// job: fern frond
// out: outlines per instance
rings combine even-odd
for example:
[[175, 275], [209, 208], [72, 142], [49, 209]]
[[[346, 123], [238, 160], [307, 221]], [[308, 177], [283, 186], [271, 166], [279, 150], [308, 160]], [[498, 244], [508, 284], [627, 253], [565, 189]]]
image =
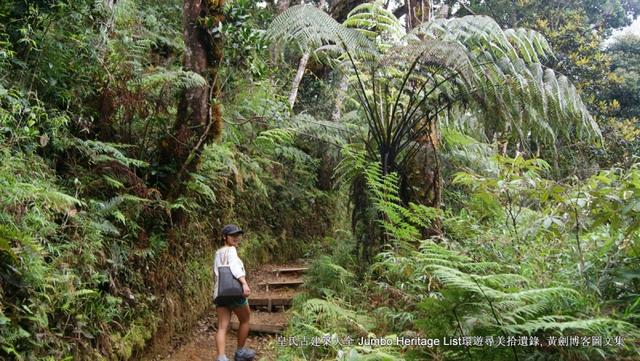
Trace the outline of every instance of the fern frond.
[[344, 27], [356, 29], [369, 38], [374, 41], [379, 37], [383, 38], [385, 42], [379, 41], [380, 45], [389, 42], [397, 42], [404, 33], [404, 29], [399, 20], [393, 14], [378, 3], [365, 3], [357, 6], [349, 12], [346, 19], [343, 23]]
[[145, 91], [151, 91], [157, 89], [170, 89], [170, 94], [175, 94], [179, 91], [192, 88], [203, 87], [206, 83], [205, 79], [200, 75], [194, 72], [181, 70], [175, 71], [171, 71], [162, 68], [154, 70], [154, 72], [135, 79], [130, 82], [129, 86], [139, 88]]
[[195, 192], [203, 197], [203, 198], [212, 203], [216, 203], [217, 198], [214, 191], [207, 183], [207, 178], [199, 174], [195, 173], [191, 173], [191, 177], [187, 186], [188, 189]]
[[150, 164], [144, 161], [127, 157], [117, 148], [120, 147], [125, 147], [121, 144], [111, 143], [92, 140], [88, 140], [76, 139], [76, 146], [78, 150], [89, 158], [90, 162], [94, 164], [99, 162], [108, 161], [115, 161], [127, 167], [133, 166], [134, 167], [146, 167]]
[[349, 309], [342, 307], [336, 303], [320, 299], [309, 299], [301, 307], [301, 311], [304, 319], [309, 320], [318, 325], [323, 329], [329, 328], [333, 330], [340, 325], [352, 330], [356, 330], [361, 333], [367, 334], [371, 323], [368, 317], [361, 315]]
[[337, 45], [351, 51], [373, 51], [373, 46], [369, 39], [356, 30], [344, 27], [329, 15], [313, 6], [309, 5], [297, 5], [289, 8], [275, 18], [267, 30], [266, 37], [273, 42], [281, 45], [288, 44], [293, 44], [297, 46], [304, 52], [312, 52], [324, 45]]
[[[543, 60], [553, 56], [551, 48], [546, 40], [540, 33], [526, 29], [514, 29], [502, 30], [494, 20], [485, 16], [466, 16], [461, 18], [439, 19], [420, 25], [406, 37], [410, 41], [418, 42], [427, 39], [460, 43], [465, 47], [474, 66], [474, 86], [478, 88], [471, 95], [485, 111], [487, 115], [485, 122], [487, 131], [496, 128], [510, 131], [517, 135], [520, 141], [526, 144], [529, 130], [539, 142], [554, 145], [559, 133], [569, 140], [573, 134], [592, 140], [601, 141], [601, 133], [573, 85], [563, 76], [558, 76], [551, 69], [545, 68], [540, 64]], [[496, 124], [498, 120], [503, 124]]]
[[610, 335], [614, 334], [619, 335], [623, 334], [629, 337], [633, 337], [637, 338], [640, 334], [640, 330], [635, 326], [629, 323], [609, 318], [599, 318], [583, 320], [568, 316], [556, 315], [548, 315], [520, 324], [501, 326], [505, 331], [515, 334], [533, 334], [539, 332], [552, 332], [559, 335], [564, 334], [568, 331], [585, 335]]

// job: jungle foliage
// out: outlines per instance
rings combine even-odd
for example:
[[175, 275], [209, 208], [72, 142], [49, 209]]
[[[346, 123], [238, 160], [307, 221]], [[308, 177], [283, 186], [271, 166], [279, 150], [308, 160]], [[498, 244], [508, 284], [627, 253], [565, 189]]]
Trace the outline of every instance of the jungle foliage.
[[[397, 360], [402, 359], [556, 360], [635, 359], [640, 351], [634, 341], [638, 334], [638, 243], [637, 196], [638, 163], [632, 152], [618, 159], [618, 166], [610, 169], [584, 169], [574, 173], [576, 165], [561, 160], [560, 156], [583, 160], [586, 144], [597, 149], [602, 123], [608, 140], [621, 138], [605, 126], [611, 120], [594, 108], [589, 88], [551, 92], [549, 99], [544, 95], [554, 83], [573, 89], [568, 80], [536, 75], [537, 62], [554, 63], [551, 47], [541, 33], [520, 28], [503, 30], [491, 20], [479, 16], [433, 20], [419, 25], [405, 36], [391, 13], [369, 3], [355, 8], [342, 25], [309, 6], [292, 7], [275, 19], [270, 32], [281, 43], [291, 43], [342, 64], [336, 69], [348, 73], [367, 132], [360, 141], [343, 148], [343, 157], [337, 171], [341, 181], [351, 186], [355, 232], [352, 239], [337, 239], [331, 256], [319, 256], [308, 279], [307, 294], [298, 300], [286, 337], [302, 338], [308, 342], [284, 348], [280, 354], [281, 359]], [[422, 185], [407, 181], [417, 166], [442, 167], [443, 207], [407, 195], [407, 188], [414, 190]], [[395, 339], [418, 336], [435, 338], [456, 337], [468, 338], [468, 347], [418, 347], [357, 345], [359, 337]], [[416, 143], [420, 138], [439, 137], [430, 147], [404, 153], [389, 146], [401, 127], [407, 127], [406, 144]], [[422, 158], [405, 169], [395, 162], [426, 151], [437, 152], [435, 159]], [[548, 340], [568, 335], [589, 347], [569, 347]], [[376, 250], [373, 262], [364, 266], [354, 261], [368, 255], [363, 249]], [[422, 231], [437, 225], [441, 232], [426, 237]], [[439, 115], [439, 102], [460, 101], [459, 108], [450, 102]], [[542, 346], [518, 346], [517, 337]], [[587, 107], [578, 99], [580, 91], [587, 96]], [[437, 132], [428, 125], [432, 116], [439, 128]], [[528, 68], [515, 66], [511, 63], [533, 64]], [[568, 151], [566, 145], [578, 146], [578, 151]], [[527, 79], [544, 79], [541, 86]], [[608, 65], [596, 69], [609, 73]], [[423, 48], [411, 44], [415, 38]], [[539, 156], [548, 156], [552, 165]]]
[[[496, 154], [485, 159], [496, 170], [479, 173], [468, 169], [456, 173], [452, 184], [461, 186], [468, 194], [463, 207], [447, 209], [443, 215], [444, 233], [437, 238], [422, 240], [417, 230], [438, 216], [437, 212], [412, 203], [405, 207], [400, 204], [397, 173], [383, 175], [379, 163], [370, 163], [365, 169], [367, 184], [375, 200], [376, 209], [384, 215], [381, 226], [389, 237], [386, 249], [379, 253], [364, 275], [358, 276], [344, 250], [355, 247], [355, 243], [342, 241], [331, 256], [318, 257], [308, 281], [307, 296], [299, 298], [287, 335], [299, 338], [329, 340], [326, 346], [288, 347], [283, 350], [281, 359], [400, 360], [444, 359], [449, 360], [631, 360], [637, 358], [639, 350], [633, 341], [640, 331], [638, 312], [638, 269], [636, 265], [640, 250], [637, 214], [633, 209], [639, 202], [639, 169], [602, 171], [581, 182], [557, 182], [544, 177], [551, 168], [544, 160], [503, 157]], [[470, 347], [382, 346], [357, 345], [359, 337], [395, 339], [399, 337], [414, 338], [419, 336], [432, 338], [467, 337]], [[565, 336], [576, 338], [589, 346], [567, 347], [561, 343], [551, 345], [548, 340]], [[528, 347], [514, 340], [527, 339]], [[601, 342], [592, 343], [594, 334]]]
[[319, 163], [318, 148], [285, 128], [290, 118], [276, 78], [291, 73], [286, 69], [269, 70], [265, 43], [259, 31], [272, 16], [249, 1], [232, 2], [223, 9], [227, 22], [220, 30], [226, 41], [226, 61], [218, 71], [220, 94], [216, 100], [224, 113], [225, 129], [218, 142], [207, 142], [188, 159], [196, 167], [183, 179], [179, 192], [165, 188], [165, 180], [176, 171], [176, 165], [163, 160], [162, 150], [178, 116], [181, 97], [211, 81], [181, 65], [185, 46], [181, 31], [182, 3], [178, 1], [4, 1], [0, 6], [0, 359], [33, 360], [126, 360], [140, 357], [151, 344], [188, 328], [210, 303], [212, 254], [218, 245], [221, 225], [235, 221], [250, 231], [242, 251], [247, 264], [303, 256], [312, 238], [329, 235], [340, 214], [328, 211], [341, 202], [334, 189], [318, 184]]
[[[212, 258], [221, 225], [236, 222], [249, 232], [240, 251], [249, 271], [259, 263], [306, 257], [315, 259], [303, 293], [296, 301], [285, 336], [327, 339], [326, 344], [276, 348], [279, 360], [633, 360], [639, 358], [640, 316], [640, 175], [637, 94], [639, 57], [636, 37], [619, 38], [602, 48], [601, 41], [638, 11], [637, 1], [440, 1], [438, 11], [407, 31], [393, 10], [378, 2], [331, 1], [314, 6], [244, 0], [217, 1], [173, 0], [8, 0], [0, 3], [0, 360], [136, 360], [177, 333], [185, 332], [210, 304]], [[434, 347], [358, 346], [330, 342], [342, 337], [457, 337], [503, 339], [505, 346]], [[505, 345], [511, 336], [546, 342], [551, 337], [589, 338], [589, 347]], [[303, 71], [295, 106], [288, 102], [293, 78]], [[602, 344], [592, 344], [592, 336], [602, 337]], [[193, 20], [188, 33], [182, 19]], [[299, 66], [306, 53], [309, 63]]]

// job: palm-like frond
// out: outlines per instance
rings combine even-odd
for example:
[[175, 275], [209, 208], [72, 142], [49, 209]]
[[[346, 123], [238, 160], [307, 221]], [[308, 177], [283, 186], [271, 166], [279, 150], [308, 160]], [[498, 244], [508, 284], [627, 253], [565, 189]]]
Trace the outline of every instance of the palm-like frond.
[[460, 18], [438, 19], [420, 24], [411, 33], [407, 34], [407, 41], [420, 41], [425, 38], [438, 39], [443, 41], [458, 42], [476, 54], [487, 51], [495, 58], [507, 57], [514, 60], [521, 57], [528, 63], [542, 61], [553, 55], [550, 45], [540, 33], [527, 29], [513, 29], [503, 30], [492, 18], [485, 16], [466, 16]]
[[[565, 77], [542, 65], [541, 62], [553, 56], [551, 48], [541, 33], [526, 29], [503, 29], [491, 18], [484, 16], [471, 16], [449, 19], [438, 19], [424, 23], [391, 47], [381, 47], [383, 53], [372, 52], [372, 42], [357, 36], [322, 12], [312, 7], [293, 7], [291, 11], [276, 18], [269, 32], [277, 43], [292, 42], [303, 48], [328, 44], [341, 48], [349, 56], [359, 102], [365, 113], [371, 137], [366, 141], [370, 154], [383, 161], [383, 171], [392, 170], [419, 150], [422, 143], [415, 141], [428, 134], [430, 124], [448, 116], [456, 108], [466, 109], [473, 103], [487, 135], [516, 136], [524, 145], [532, 140], [554, 146], [560, 135], [568, 139], [575, 135], [593, 140], [601, 140], [600, 130], [582, 102], [575, 88]], [[357, 28], [370, 38], [378, 38], [375, 32], [394, 29], [393, 17], [373, 3], [356, 9], [346, 24]]]
[[544, 67], [541, 62], [553, 56], [552, 49], [544, 37], [536, 31], [521, 28], [502, 30], [494, 20], [485, 16], [466, 16], [462, 18], [446, 19], [439, 19], [423, 24], [406, 36], [409, 42], [420, 42], [424, 39], [433, 39], [459, 43], [465, 47], [473, 64], [476, 90], [472, 96], [485, 115], [484, 122], [487, 133], [499, 131], [516, 134], [521, 142], [525, 144], [530, 136], [539, 142], [554, 146], [559, 134], [569, 140], [574, 133], [582, 138], [600, 140], [601, 136], [599, 128], [590, 115], [575, 88], [565, 76], [556, 74], [552, 69]]
[[310, 5], [297, 5], [289, 8], [274, 19], [266, 33], [267, 38], [279, 44], [294, 44], [300, 48], [302, 52], [313, 51], [325, 45], [337, 45], [353, 51], [366, 50], [372, 50], [373, 48], [371, 41], [361, 33], [353, 29], [347, 28], [339, 23], [326, 13]]
[[376, 3], [365, 3], [357, 6], [347, 15], [347, 19], [342, 23], [345, 27], [355, 29], [373, 41], [380, 37], [384, 40], [398, 40], [404, 33], [404, 28], [398, 19], [388, 10]]
[[521, 324], [513, 325], [506, 325], [502, 327], [505, 331], [516, 334], [533, 334], [537, 332], [554, 332], [557, 334], [566, 334], [568, 330], [573, 334], [577, 333], [586, 334], [603, 335], [612, 334], [612, 329], [616, 332], [625, 334], [636, 338], [640, 336], [639, 330], [630, 323], [610, 318], [578, 319], [568, 316], [552, 315], [550, 316], [545, 316], [535, 320], [531, 320]]
[[139, 87], [147, 91], [151, 91], [155, 89], [163, 89], [168, 88], [173, 93], [186, 89], [200, 87], [204, 86], [206, 83], [205, 79], [200, 75], [194, 72], [181, 70], [177, 71], [168, 71], [162, 68], [160, 68], [150, 74], [147, 74], [140, 78], [136, 78], [131, 82], [130, 86]]
[[290, 123], [297, 134], [304, 137], [309, 137], [328, 144], [336, 145], [338, 149], [345, 145], [351, 137], [358, 133], [360, 127], [348, 121], [343, 121], [338, 123], [315, 118], [308, 114], [296, 114], [291, 118]]

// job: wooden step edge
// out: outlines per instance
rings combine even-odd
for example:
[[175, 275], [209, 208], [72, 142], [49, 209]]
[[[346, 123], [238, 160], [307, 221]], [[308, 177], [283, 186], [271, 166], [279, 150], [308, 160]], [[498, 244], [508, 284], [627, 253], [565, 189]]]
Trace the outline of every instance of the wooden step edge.
[[273, 272], [278, 273], [297, 272], [301, 272], [306, 271], [310, 268], [308, 267], [295, 267], [291, 268], [282, 268], [274, 270]]
[[269, 286], [288, 285], [300, 285], [304, 283], [304, 281], [302, 280], [293, 280], [289, 281], [277, 281], [263, 282], [258, 284], [258, 285], [263, 286]]
[[292, 306], [292, 298], [248, 298], [248, 302], [250, 306]]
[[[260, 333], [279, 334], [284, 331], [285, 326], [279, 325], [257, 324], [249, 323], [249, 332]], [[238, 330], [239, 323], [233, 320], [230, 324], [233, 330]]]

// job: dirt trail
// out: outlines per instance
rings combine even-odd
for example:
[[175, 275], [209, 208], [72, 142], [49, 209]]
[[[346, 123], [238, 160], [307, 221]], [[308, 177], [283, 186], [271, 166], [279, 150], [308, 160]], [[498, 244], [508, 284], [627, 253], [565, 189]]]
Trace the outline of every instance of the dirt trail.
[[[256, 270], [247, 269], [249, 285], [252, 291], [249, 302], [252, 308], [250, 325], [264, 325], [286, 327], [288, 312], [283, 312], [282, 307], [274, 306], [270, 312], [264, 307], [256, 307], [260, 299], [289, 299], [299, 292], [295, 286], [290, 287], [274, 285], [269, 285], [269, 291], [263, 283], [301, 280], [302, 276], [300, 272], [288, 272], [276, 274], [276, 270], [283, 269], [305, 267], [304, 261], [299, 261], [282, 264], [267, 264], [260, 267]], [[214, 305], [206, 311], [206, 312], [189, 334], [176, 337], [172, 340], [172, 344], [163, 354], [147, 359], [154, 361], [215, 361], [217, 353], [215, 338], [217, 327], [217, 319]], [[273, 361], [276, 353], [274, 340], [277, 334], [258, 333], [251, 331], [245, 346], [256, 350], [257, 354], [255, 360]], [[226, 355], [231, 360], [237, 346], [236, 331], [230, 328], [227, 333], [225, 348]], [[230, 322], [239, 322], [234, 314]], [[255, 300], [254, 305], [251, 300]]]

